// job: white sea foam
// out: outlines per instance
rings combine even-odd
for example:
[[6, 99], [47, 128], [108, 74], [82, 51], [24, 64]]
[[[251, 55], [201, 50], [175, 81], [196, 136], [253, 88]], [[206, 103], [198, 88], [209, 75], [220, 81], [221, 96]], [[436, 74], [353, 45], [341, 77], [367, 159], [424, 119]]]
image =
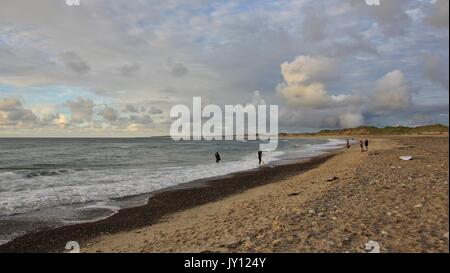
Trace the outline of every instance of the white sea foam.
[[[147, 193], [199, 179], [214, 177], [251, 169], [258, 168], [258, 163], [254, 152], [238, 160], [230, 161], [225, 160], [218, 164], [214, 162], [189, 166], [169, 166], [156, 169], [139, 168], [109, 169], [90, 169], [75, 171], [71, 170], [63, 175], [47, 176], [37, 176], [30, 179], [25, 177], [23, 173], [9, 172], [0, 173], [1, 180], [0, 187], [0, 217], [15, 214], [21, 214], [53, 207], [99, 201]], [[343, 140], [330, 140], [326, 143], [314, 145], [302, 145], [296, 150], [268, 152], [263, 154], [263, 160], [269, 164], [278, 160], [282, 157], [291, 158], [303, 158], [321, 154], [330, 149], [334, 149], [344, 144]]]

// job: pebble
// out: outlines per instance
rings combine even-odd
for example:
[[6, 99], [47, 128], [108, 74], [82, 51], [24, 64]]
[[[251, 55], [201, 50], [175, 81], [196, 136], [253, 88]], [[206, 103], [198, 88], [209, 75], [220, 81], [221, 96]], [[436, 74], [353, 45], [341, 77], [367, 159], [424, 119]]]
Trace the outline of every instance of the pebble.
[[310, 214], [314, 214], [317, 212], [315, 210], [311, 208], [312, 209], [309, 209], [308, 213]]
[[338, 177], [334, 176], [333, 177], [326, 180], [329, 182], [330, 182], [340, 179]]

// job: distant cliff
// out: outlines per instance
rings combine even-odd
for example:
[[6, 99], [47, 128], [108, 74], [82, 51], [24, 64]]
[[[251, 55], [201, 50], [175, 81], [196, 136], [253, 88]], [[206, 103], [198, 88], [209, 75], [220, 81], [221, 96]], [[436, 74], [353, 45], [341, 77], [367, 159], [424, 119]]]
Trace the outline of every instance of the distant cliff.
[[435, 125], [430, 125], [414, 127], [407, 127], [403, 126], [393, 127], [389, 126], [382, 128], [371, 126], [362, 126], [355, 128], [351, 128], [335, 130], [322, 130], [318, 132], [314, 133], [280, 133], [280, 137], [299, 136], [327, 136], [350, 135], [448, 135], [449, 127], [439, 124], [433, 124]]

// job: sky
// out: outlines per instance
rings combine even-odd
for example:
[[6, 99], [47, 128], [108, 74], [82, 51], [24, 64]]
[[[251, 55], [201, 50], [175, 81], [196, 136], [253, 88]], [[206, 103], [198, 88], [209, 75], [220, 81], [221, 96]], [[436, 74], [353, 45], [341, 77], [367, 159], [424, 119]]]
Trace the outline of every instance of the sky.
[[68, 6], [64, 0], [0, 0], [0, 137], [41, 137], [50, 136], [97, 137], [167, 135], [172, 121], [169, 116], [170, 108], [177, 104], [192, 105], [192, 96], [200, 96], [204, 104], [275, 104], [279, 106], [279, 131], [308, 132], [322, 129], [347, 128], [363, 125], [386, 126], [415, 126], [434, 123], [448, 124], [449, 98], [449, 0], [380, 0], [380, 6], [369, 5], [363, 0], [248, 0], [244, 1], [170, 0], [163, 1], [145, 0], [80, 0], [80, 6]]

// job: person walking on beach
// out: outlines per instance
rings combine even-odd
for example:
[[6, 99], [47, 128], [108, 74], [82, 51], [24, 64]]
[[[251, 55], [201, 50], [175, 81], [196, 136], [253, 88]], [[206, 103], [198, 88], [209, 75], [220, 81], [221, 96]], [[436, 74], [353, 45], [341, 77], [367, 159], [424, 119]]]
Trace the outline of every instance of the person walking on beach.
[[368, 151], [368, 147], [369, 143], [368, 139], [365, 140], [365, 145], [366, 151]]
[[259, 165], [261, 165], [262, 159], [262, 151], [258, 151], [258, 153]]
[[215, 153], [216, 163], [219, 163], [221, 160], [220, 154], [217, 152]]
[[363, 141], [364, 140], [360, 140], [360, 146], [361, 152], [364, 152]]
[[346, 146], [348, 150], [350, 147], [351, 147], [349, 139], [346, 139]]

